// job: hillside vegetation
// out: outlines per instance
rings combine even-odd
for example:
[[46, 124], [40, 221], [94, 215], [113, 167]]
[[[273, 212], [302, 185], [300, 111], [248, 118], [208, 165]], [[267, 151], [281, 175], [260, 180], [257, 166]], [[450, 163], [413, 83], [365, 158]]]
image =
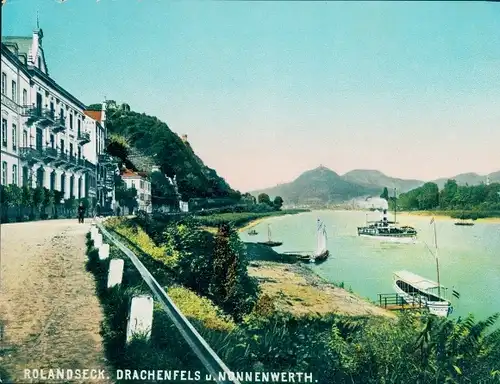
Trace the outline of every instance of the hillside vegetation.
[[[111, 138], [108, 147], [110, 154], [119, 158], [129, 167], [137, 168], [137, 163], [155, 164], [160, 167], [162, 172], [172, 178], [176, 176], [179, 192], [183, 200], [188, 200], [192, 198], [233, 198], [237, 200], [241, 197], [240, 193], [232, 189], [224, 179], [218, 175], [216, 171], [206, 166], [196, 154], [188, 142], [184, 142], [180, 137], [169, 128], [167, 124], [155, 117], [133, 111], [127, 106], [118, 107], [115, 102], [109, 101], [107, 105], [106, 124], [108, 134]], [[132, 154], [137, 158], [137, 154], [143, 154], [143, 161], [134, 161]], [[92, 104], [88, 109], [101, 110], [100, 104]], [[150, 169], [138, 169], [142, 171], [150, 171]]]
[[405, 210], [432, 210], [455, 211], [454, 216], [465, 218], [476, 218], [492, 216], [500, 216], [500, 183], [495, 183], [488, 185], [465, 186], [459, 185], [456, 180], [448, 180], [445, 184], [443, 189], [439, 190], [437, 183], [427, 183], [420, 187], [400, 195], [398, 201], [398, 208]]

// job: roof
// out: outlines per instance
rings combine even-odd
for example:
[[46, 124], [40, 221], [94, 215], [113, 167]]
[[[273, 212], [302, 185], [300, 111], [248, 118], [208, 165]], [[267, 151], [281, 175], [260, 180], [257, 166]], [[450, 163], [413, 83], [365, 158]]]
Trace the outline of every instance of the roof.
[[[2, 42], [8, 47], [13, 44], [16, 44], [18, 49], [17, 55], [24, 55], [28, 59], [32, 47], [33, 41], [33, 36], [2, 36]], [[46, 62], [44, 50], [40, 42], [39, 48], [41, 52], [41, 56], [45, 70], [48, 76], [48, 67]], [[40, 31], [35, 31], [35, 33], [41, 33], [41, 38], [43, 38], [43, 33], [40, 29]]]
[[32, 37], [7, 36], [6, 36], [2, 36], [2, 42], [7, 45], [16, 44], [18, 48], [18, 53], [20, 54], [24, 54], [28, 56], [32, 46], [33, 41]]
[[420, 290], [427, 290], [433, 288], [437, 288], [438, 284], [433, 281], [408, 271], [403, 270], [403, 271], [394, 272], [394, 275], [405, 282]]
[[85, 109], [84, 114], [99, 122], [102, 122], [102, 111], [98, 111], [86, 110]]
[[127, 169], [121, 172], [122, 179], [123, 178], [144, 178], [146, 175], [146, 173], [142, 172], [137, 172]]

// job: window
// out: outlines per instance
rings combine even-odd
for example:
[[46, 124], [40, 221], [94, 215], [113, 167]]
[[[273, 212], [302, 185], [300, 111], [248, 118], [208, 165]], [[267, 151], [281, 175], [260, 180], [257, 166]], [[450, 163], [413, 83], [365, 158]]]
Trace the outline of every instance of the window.
[[2, 177], [1, 182], [2, 180], [2, 185], [7, 185], [7, 162], [3, 161], [5, 162], [2, 162]]
[[77, 121], [77, 132], [79, 136], [81, 133], [81, 121], [79, 118]]
[[2, 71], [1, 88], [1, 93], [3, 94], [7, 94], [7, 77], [5, 73], [3, 72]]
[[144, 193], [141, 193], [140, 196], [140, 200], [143, 201], [144, 201]]
[[28, 105], [27, 94], [27, 90], [25, 89], [23, 89], [22, 100], [23, 106], [27, 106]]
[[38, 60], [38, 67], [41, 71], [42, 69], [42, 65], [41, 58], [39, 55]]
[[1, 129], [2, 137], [2, 145], [3, 147], [7, 147], [7, 121], [6, 119], [2, 119], [2, 125]]
[[16, 185], [18, 185], [18, 171], [17, 166], [15, 163], [12, 167], [12, 183]]
[[25, 129], [23, 132], [23, 147], [28, 147], [28, 133]]
[[24, 166], [22, 170], [23, 176], [23, 186], [28, 186], [29, 184], [29, 170], [27, 166]]
[[70, 114], [69, 117], [69, 122], [70, 128], [72, 131], [73, 127], [73, 114]]
[[144, 189], [144, 181], [142, 180], [140, 180], [140, 189]]
[[134, 188], [135, 190], [135, 182], [133, 179], [131, 182], [131, 188]]
[[12, 81], [11, 86], [11, 99], [16, 102], [17, 102], [17, 85], [15, 81]]
[[65, 174], [61, 174], [60, 181], [60, 191], [64, 196], [65, 192], [65, 187], [66, 181]]
[[55, 190], [56, 176], [56, 172], [54, 171], [52, 171], [50, 175], [50, 190], [54, 191]]
[[12, 147], [15, 152], [17, 149], [17, 128], [16, 124], [12, 124]]

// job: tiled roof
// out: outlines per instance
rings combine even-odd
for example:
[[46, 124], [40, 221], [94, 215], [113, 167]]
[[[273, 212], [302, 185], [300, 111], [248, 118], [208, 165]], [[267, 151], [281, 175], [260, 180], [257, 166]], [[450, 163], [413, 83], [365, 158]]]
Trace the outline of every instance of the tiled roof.
[[121, 176], [127, 178], [144, 178], [148, 175], [144, 172], [136, 172], [128, 169], [124, 169], [126, 170], [121, 171]]
[[99, 122], [101, 122], [102, 116], [102, 111], [96, 111], [86, 110], [84, 111], [85, 115], [86, 115]]

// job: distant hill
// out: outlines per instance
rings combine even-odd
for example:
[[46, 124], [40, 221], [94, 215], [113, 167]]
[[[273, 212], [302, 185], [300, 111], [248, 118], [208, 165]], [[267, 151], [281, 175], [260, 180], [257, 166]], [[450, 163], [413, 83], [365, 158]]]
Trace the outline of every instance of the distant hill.
[[281, 196], [287, 204], [315, 204], [340, 203], [356, 197], [365, 196], [375, 194], [379, 195], [383, 191], [378, 187], [370, 187], [364, 186], [347, 181], [333, 171], [322, 166], [305, 172], [292, 182], [280, 185], [263, 190], [251, 192], [254, 196], [266, 192], [270, 197]]
[[[476, 173], [465, 173], [454, 176], [439, 179], [432, 181], [437, 184], [440, 189], [442, 189], [447, 180], [452, 179], [456, 180], [458, 185], [463, 185], [467, 184], [471, 186], [474, 185], [478, 185], [486, 182], [487, 175], [480, 175]], [[490, 182], [500, 182], [500, 171], [489, 174]]]
[[392, 190], [396, 187], [398, 194], [403, 193], [418, 187], [424, 184], [424, 181], [409, 179], [408, 180], [404, 179], [390, 177], [377, 170], [355, 170], [348, 172], [342, 176], [343, 179], [349, 182], [372, 188], [377, 188], [382, 189], [386, 186], [389, 190], [389, 193], [392, 194]]
[[[384, 187], [388, 187], [390, 196], [396, 187], [398, 195], [419, 187], [426, 182], [414, 179], [403, 179], [390, 177], [377, 170], [353, 170], [341, 176], [326, 167], [321, 166], [305, 172], [292, 182], [278, 185], [273, 187], [251, 192], [255, 196], [261, 193], [266, 193], [272, 198], [276, 196], [281, 196], [287, 204], [296, 204], [300, 205], [338, 203], [345, 202], [358, 197], [372, 196], [377, 197], [382, 193]], [[487, 177], [474, 173], [466, 173], [433, 181], [442, 189], [447, 179], [455, 179], [459, 185], [477, 185], [485, 182]], [[488, 175], [491, 182], [500, 182], [500, 171]]]

